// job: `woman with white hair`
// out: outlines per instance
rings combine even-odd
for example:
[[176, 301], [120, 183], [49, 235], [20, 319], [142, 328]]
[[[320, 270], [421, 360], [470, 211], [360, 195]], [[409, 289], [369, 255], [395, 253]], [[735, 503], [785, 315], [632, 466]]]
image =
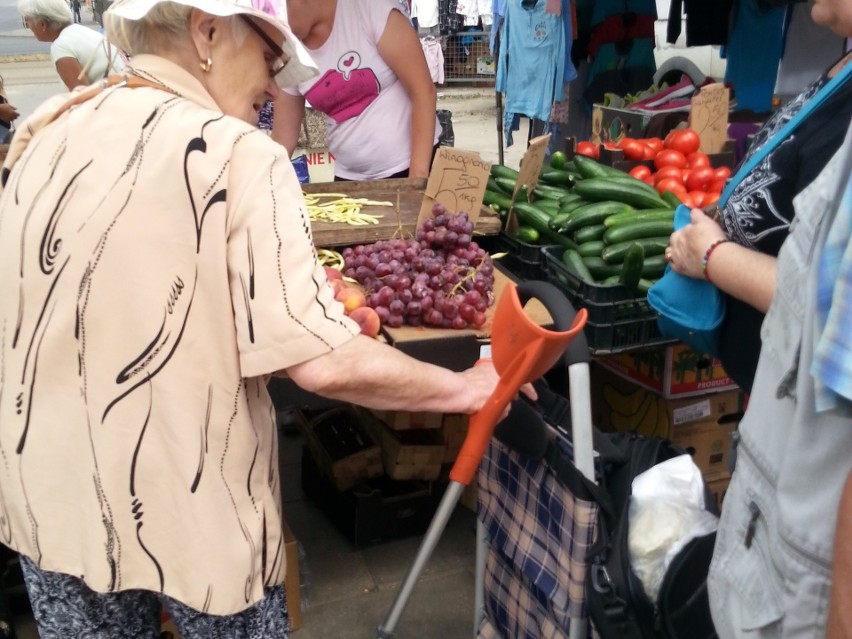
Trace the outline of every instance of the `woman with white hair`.
[[119, 72], [125, 67], [117, 49], [108, 46], [102, 35], [93, 29], [72, 22], [71, 10], [66, 0], [18, 0], [18, 11], [22, 17], [25, 25], [39, 41], [52, 43], [50, 49], [51, 61], [55, 64], [58, 74], [69, 90], [80, 85], [88, 85], [104, 77], [111, 72]]
[[317, 72], [286, 24], [286, 8], [272, 14], [226, 0], [119, 0], [103, 15], [107, 37], [132, 56], [125, 75], [47, 101], [17, 130], [0, 177], [0, 543], [19, 552], [28, 592], [42, 637], [157, 637], [161, 605], [170, 612], [182, 637], [277, 639], [287, 637], [284, 552], [275, 411], [265, 385], [271, 374], [285, 375], [309, 392], [377, 409], [470, 414], [482, 408], [498, 383], [494, 367], [489, 362], [458, 373], [419, 361], [364, 335], [344, 311], [318, 261], [305, 201], [286, 150], [256, 128], [260, 105]]

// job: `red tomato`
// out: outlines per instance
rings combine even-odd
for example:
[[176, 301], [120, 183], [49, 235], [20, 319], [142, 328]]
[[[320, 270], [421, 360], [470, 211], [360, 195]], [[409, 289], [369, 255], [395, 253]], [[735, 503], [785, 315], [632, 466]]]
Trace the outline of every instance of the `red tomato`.
[[727, 180], [723, 179], [715, 179], [709, 183], [705, 190], [710, 193], [714, 193], [719, 194], [723, 191]]
[[629, 175], [637, 179], [643, 180], [651, 175], [651, 169], [644, 165], [639, 165], [634, 167], [629, 171]]
[[709, 167], [698, 167], [690, 170], [687, 174], [684, 181], [686, 188], [690, 191], [705, 191], [710, 183], [715, 179], [715, 173], [713, 169]]
[[705, 154], [699, 151], [697, 151], [687, 155], [688, 164], [690, 168], [705, 167], [711, 167], [709, 157]]
[[658, 192], [662, 194], [666, 191], [671, 191], [680, 197], [681, 194], [686, 194], [686, 190], [682, 182], [676, 178], [668, 177], [660, 180], [655, 184], [655, 187]]
[[693, 199], [691, 194], [684, 191], [675, 193], [675, 194], [681, 201], [681, 203], [691, 208], [695, 208], [699, 206]]
[[692, 205], [695, 207], [700, 207], [704, 205], [707, 194], [701, 190], [690, 190], [687, 194], [688, 198], [692, 201]]
[[649, 145], [643, 144], [644, 150], [644, 160], [653, 160], [656, 156], [659, 150]]
[[611, 150], [617, 149], [619, 148], [617, 144], [618, 143], [610, 142], [612, 141], [607, 141], [603, 143], [604, 148]]
[[647, 146], [651, 148], [656, 152], [663, 150], [663, 140], [657, 137], [653, 137], [640, 140], [642, 142]]
[[654, 159], [654, 164], [657, 169], [661, 169], [665, 166], [674, 166], [682, 169], [687, 166], [687, 161], [684, 154], [676, 150], [667, 149], [658, 153]]
[[701, 206], [708, 206], [716, 203], [719, 199], [721, 193], [717, 193], [707, 192]]
[[654, 179], [655, 183], [667, 178], [673, 178], [678, 180], [682, 185], [683, 181], [683, 170], [674, 166], [664, 166], [654, 174]]
[[629, 138], [624, 138], [619, 144], [619, 146], [623, 151], [626, 158], [632, 160], [643, 160], [645, 157], [645, 151], [647, 147], [637, 140]]
[[642, 181], [651, 186], [655, 186], [655, 182], [653, 174], [648, 176], [642, 179]]
[[576, 153], [582, 155], [593, 158], [599, 158], [599, 146], [591, 142], [587, 141], [580, 142], [576, 144]]
[[664, 148], [678, 151], [685, 155], [698, 151], [700, 144], [700, 139], [698, 134], [693, 130], [688, 128], [686, 129], [676, 129], [670, 132], [666, 137], [664, 143]]
[[722, 179], [727, 180], [731, 175], [731, 168], [724, 166], [715, 169], [715, 176], [718, 181]]

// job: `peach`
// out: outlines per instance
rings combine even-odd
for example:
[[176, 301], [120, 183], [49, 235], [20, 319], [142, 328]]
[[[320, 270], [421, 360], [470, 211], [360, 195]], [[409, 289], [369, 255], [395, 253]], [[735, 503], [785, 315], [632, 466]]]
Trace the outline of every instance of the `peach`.
[[342, 289], [346, 288], [346, 285], [342, 279], [329, 279], [328, 281], [334, 292], [335, 300]]
[[343, 277], [343, 273], [335, 268], [328, 266], [323, 266], [327, 279], [330, 281], [342, 281]]
[[348, 314], [358, 308], [366, 305], [366, 301], [365, 297], [361, 291], [353, 287], [344, 286], [337, 294], [335, 298], [343, 304], [346, 313]]
[[361, 333], [369, 337], [375, 338], [378, 334], [380, 329], [380, 320], [376, 311], [372, 308], [368, 306], [361, 306], [350, 312], [349, 317], [359, 324]]

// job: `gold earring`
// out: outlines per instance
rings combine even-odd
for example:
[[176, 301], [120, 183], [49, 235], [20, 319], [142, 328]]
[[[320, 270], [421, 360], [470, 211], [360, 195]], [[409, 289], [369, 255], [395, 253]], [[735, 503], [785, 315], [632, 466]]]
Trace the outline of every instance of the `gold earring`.
[[208, 57], [205, 61], [200, 62], [200, 67], [205, 73], [210, 71], [210, 70], [212, 66], [212, 62], [211, 58]]

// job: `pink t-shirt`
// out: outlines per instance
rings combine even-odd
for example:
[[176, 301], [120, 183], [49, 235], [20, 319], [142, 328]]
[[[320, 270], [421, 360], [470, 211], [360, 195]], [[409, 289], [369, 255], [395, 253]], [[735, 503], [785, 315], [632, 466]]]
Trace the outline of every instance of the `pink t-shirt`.
[[[288, 90], [292, 95], [303, 95], [311, 106], [326, 115], [328, 143], [336, 162], [335, 174], [350, 179], [381, 179], [409, 167], [411, 148], [411, 102], [405, 88], [379, 53], [377, 45], [385, 29], [391, 10], [399, 10], [398, 0], [338, 0], [333, 28], [326, 42], [320, 48], [309, 50], [320, 71], [320, 77], [301, 84], [297, 88]], [[435, 143], [441, 127], [436, 123]]]

